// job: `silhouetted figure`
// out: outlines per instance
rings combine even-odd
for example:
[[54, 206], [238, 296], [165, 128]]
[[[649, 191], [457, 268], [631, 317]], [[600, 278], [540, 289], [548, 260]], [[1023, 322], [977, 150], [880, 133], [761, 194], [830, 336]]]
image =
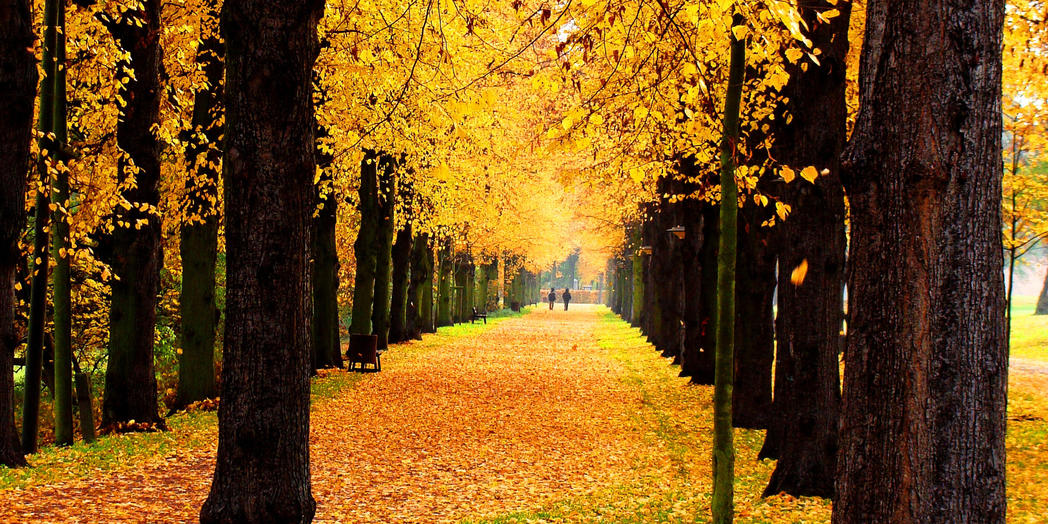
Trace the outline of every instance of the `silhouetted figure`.
[[566, 311], [568, 310], [568, 306], [571, 299], [571, 295], [569, 289], [566, 288], [563, 293], [562, 297], [564, 304], [564, 310]]
[[555, 289], [551, 288], [551, 289], [548, 295], [549, 309], [552, 310], [554, 309], [554, 305], [556, 301], [556, 294]]

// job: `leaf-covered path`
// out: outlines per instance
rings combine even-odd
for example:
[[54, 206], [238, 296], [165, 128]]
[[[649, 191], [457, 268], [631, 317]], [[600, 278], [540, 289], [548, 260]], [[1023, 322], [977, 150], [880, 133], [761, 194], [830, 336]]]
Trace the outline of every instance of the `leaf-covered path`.
[[[418, 342], [395, 346], [386, 354], [383, 373], [356, 374], [330, 373], [315, 383], [312, 422], [312, 470], [318, 522], [525, 522], [529, 521], [598, 522], [707, 521], [709, 508], [710, 387], [691, 386], [632, 329], [602, 308], [579, 306], [570, 311], [538, 309], [522, 317], [498, 320], [487, 326], [455, 326]], [[216, 433], [213, 414], [197, 414], [172, 419], [173, 431], [162, 435], [112, 436], [103, 448], [52, 452], [44, 458], [30, 458], [38, 467], [15, 487], [0, 491], [0, 521], [82, 521], [175, 522], [194, 521], [210, 484]], [[736, 511], [740, 522], [827, 522], [830, 504], [819, 499], [759, 498], [774, 463], [755, 460], [764, 432], [738, 430]], [[1021, 405], [1034, 414], [1012, 424], [1027, 425], [1029, 444], [1010, 439], [1009, 458], [1024, 456], [1024, 471], [1043, 471], [1045, 460], [1036, 438], [1044, 430], [1043, 402], [1035, 398]], [[1023, 487], [1022, 504], [1011, 506], [1010, 521], [1024, 521], [1025, 512], [1043, 503], [1043, 481], [1030, 481]], [[123, 464], [102, 465], [98, 471], [82, 471], [92, 453], [115, 457]]]

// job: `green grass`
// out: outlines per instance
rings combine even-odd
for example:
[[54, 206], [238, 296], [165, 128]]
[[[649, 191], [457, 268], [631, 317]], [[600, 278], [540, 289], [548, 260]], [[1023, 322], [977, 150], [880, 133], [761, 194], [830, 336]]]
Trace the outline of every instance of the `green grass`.
[[1048, 362], [1048, 315], [1035, 316], [1034, 313], [1037, 297], [1033, 296], [1018, 296], [1013, 298], [1011, 336], [1011, 356]]

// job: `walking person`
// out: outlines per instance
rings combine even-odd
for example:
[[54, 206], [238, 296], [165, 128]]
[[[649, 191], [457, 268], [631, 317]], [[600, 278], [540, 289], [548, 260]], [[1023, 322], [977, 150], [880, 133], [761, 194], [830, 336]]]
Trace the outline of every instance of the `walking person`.
[[564, 303], [564, 310], [566, 311], [568, 310], [568, 306], [571, 299], [571, 295], [569, 289], [566, 288], [562, 294], [562, 298]]
[[556, 294], [555, 289], [551, 288], [551, 289], [548, 295], [549, 309], [553, 311], [556, 300]]

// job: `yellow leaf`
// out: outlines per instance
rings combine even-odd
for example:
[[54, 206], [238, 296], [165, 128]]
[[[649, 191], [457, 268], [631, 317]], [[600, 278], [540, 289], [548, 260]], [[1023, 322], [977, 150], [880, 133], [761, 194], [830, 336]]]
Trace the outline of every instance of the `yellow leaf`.
[[804, 282], [808, 269], [808, 263], [805, 258], [792, 272], [791, 277], [791, 283], [795, 286], [800, 286]]
[[787, 166], [783, 166], [780, 172], [780, 176], [784, 179], [785, 182], [790, 183], [795, 179], [796, 175], [792, 169]]
[[813, 184], [818, 176], [818, 172], [815, 167], [809, 166], [804, 168], [800, 174], [801, 177]]

